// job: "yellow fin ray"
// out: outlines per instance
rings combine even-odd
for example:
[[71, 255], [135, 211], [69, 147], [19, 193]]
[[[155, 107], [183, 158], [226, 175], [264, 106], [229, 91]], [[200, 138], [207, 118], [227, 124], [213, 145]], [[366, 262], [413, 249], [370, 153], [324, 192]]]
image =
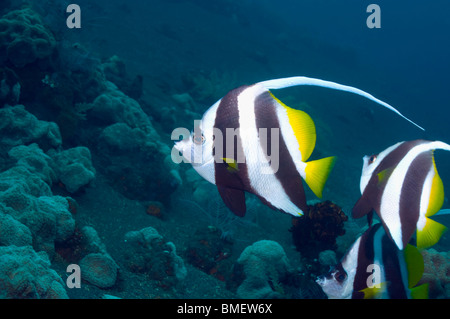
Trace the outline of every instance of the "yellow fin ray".
[[412, 289], [419, 282], [422, 277], [424, 270], [424, 264], [423, 257], [417, 248], [409, 244], [404, 248], [404, 256], [407, 269], [408, 273], [408, 288]]
[[428, 282], [417, 287], [410, 289], [412, 299], [428, 299], [429, 286]]
[[306, 163], [305, 174], [305, 180], [308, 185], [317, 197], [321, 198], [324, 186], [333, 167], [335, 163], [336, 157], [332, 156], [333, 157], [329, 157], [317, 160], [311, 161]]
[[437, 243], [443, 234], [447, 229], [447, 227], [431, 219], [426, 218], [426, 223], [422, 230], [417, 229], [417, 248], [422, 249], [430, 247]]
[[444, 200], [444, 190], [443, 183], [437, 171], [435, 163], [434, 156], [433, 157], [434, 177], [433, 177], [430, 195], [428, 208], [427, 209], [426, 216], [429, 217], [437, 213], [441, 208], [443, 204]]
[[387, 282], [383, 282], [379, 284], [379, 288], [375, 285], [374, 287], [368, 287], [360, 291], [364, 293], [364, 299], [378, 299], [382, 296], [381, 295], [385, 290], [387, 286]]
[[296, 139], [299, 145], [299, 149], [301, 153], [302, 159], [303, 162], [307, 161], [311, 155], [315, 147], [316, 139], [316, 130], [315, 125], [312, 119], [308, 114], [303, 111], [291, 108], [287, 106], [277, 98], [271, 93], [270, 93], [273, 98], [286, 110], [290, 125], [294, 133]]

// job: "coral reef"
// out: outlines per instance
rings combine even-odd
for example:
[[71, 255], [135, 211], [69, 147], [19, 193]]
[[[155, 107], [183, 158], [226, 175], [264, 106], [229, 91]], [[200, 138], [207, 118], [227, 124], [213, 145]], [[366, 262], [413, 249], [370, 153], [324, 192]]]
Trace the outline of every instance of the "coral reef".
[[309, 205], [303, 216], [293, 218], [293, 225], [290, 230], [292, 233], [294, 243], [298, 251], [300, 251], [304, 257], [317, 258], [320, 251], [327, 250], [337, 250], [336, 238], [345, 234], [344, 223], [348, 218], [339, 206], [330, 201], [326, 201], [313, 205]]
[[6, 67], [0, 69], [0, 107], [6, 104], [11, 105], [15, 105], [19, 102], [21, 86], [19, 82], [19, 79], [16, 73], [12, 70]]
[[157, 137], [159, 136], [154, 129], [148, 117], [137, 101], [129, 97], [117, 88], [117, 86], [110, 82], [107, 82], [107, 88], [106, 92], [100, 95], [93, 101], [89, 114], [89, 118], [93, 120], [98, 124], [105, 126], [117, 123], [125, 123], [131, 128], [139, 128], [145, 133]]
[[172, 162], [170, 153], [171, 149], [165, 144], [160, 141], [157, 134], [153, 135], [146, 132], [139, 128], [133, 128], [124, 123], [116, 123], [107, 127], [102, 131], [98, 140], [97, 151], [101, 165], [101, 170], [106, 173], [114, 187], [120, 192], [131, 199], [148, 200], [154, 200], [165, 203], [170, 195], [181, 183], [181, 179], [178, 172], [179, 168]]
[[56, 44], [55, 38], [51, 32], [44, 26], [40, 17], [31, 8], [23, 8], [25, 9], [12, 11], [4, 15], [0, 20], [0, 62], [4, 63], [8, 62], [17, 67], [23, 67], [28, 64], [48, 57], [53, 54]]
[[151, 279], [156, 281], [158, 285], [164, 288], [169, 288], [174, 286], [178, 282], [183, 280], [187, 274], [183, 259], [177, 255], [175, 245], [171, 242], [167, 242], [153, 227], [148, 227], [137, 231], [131, 231], [125, 234], [125, 252], [124, 256], [126, 261], [126, 265], [131, 271], [139, 273], [147, 273]]
[[63, 281], [55, 271], [50, 268], [50, 262], [45, 252], [40, 252], [36, 253], [31, 246], [18, 247], [14, 245], [4, 247], [0, 247], [0, 299], [11, 298], [56, 299], [68, 298]]
[[95, 178], [96, 171], [91, 160], [91, 154], [88, 148], [79, 146], [59, 152], [55, 152], [53, 157], [54, 163], [54, 169], [58, 179], [70, 193], [75, 193], [92, 182]]
[[115, 284], [117, 277], [118, 266], [112, 258], [108, 254], [96, 253], [92, 253], [85, 256], [79, 263], [81, 270], [82, 278], [92, 284], [100, 288], [107, 288], [111, 287]]
[[138, 100], [142, 96], [143, 90], [143, 77], [139, 75], [136, 76], [133, 81], [129, 81], [125, 63], [118, 56], [114, 55], [102, 63], [102, 69], [106, 79], [112, 82], [123, 92], [128, 96], [133, 99]]
[[72, 236], [67, 238], [63, 241], [56, 243], [56, 251], [60, 257], [64, 260], [64, 263], [75, 263], [79, 264], [81, 271], [81, 279], [91, 284], [100, 288], [110, 288], [115, 285], [118, 275], [119, 267], [107, 251], [105, 246], [98, 235], [97, 231], [92, 226], [84, 226], [83, 228], [74, 230]]
[[417, 285], [425, 284], [423, 283], [429, 283], [429, 297], [434, 299], [436, 298], [440, 299], [444, 298], [446, 299], [450, 298], [450, 252], [439, 252], [432, 248], [421, 252], [424, 259], [424, 272], [422, 278]]
[[31, 232], [28, 227], [27, 227], [9, 215], [2, 212], [7, 208], [0, 206], [0, 246], [7, 246], [11, 245], [20, 246], [25, 246], [32, 245], [32, 236]]
[[32, 143], [37, 143], [42, 150], [46, 151], [52, 148], [56, 149], [61, 146], [62, 142], [61, 135], [58, 127], [56, 123], [38, 120], [35, 116], [28, 112], [23, 105], [18, 105], [14, 106], [9, 106], [0, 109], [0, 135], [3, 137], [0, 145], [0, 150], [6, 152], [12, 147], [22, 145], [28, 145]]
[[292, 270], [284, 250], [277, 242], [269, 240], [261, 240], [246, 248], [241, 254], [235, 265], [233, 270], [235, 278], [241, 278], [242, 281], [237, 289], [237, 297], [242, 298], [258, 299], [265, 298], [283, 298], [285, 294], [282, 282], [290, 276]]

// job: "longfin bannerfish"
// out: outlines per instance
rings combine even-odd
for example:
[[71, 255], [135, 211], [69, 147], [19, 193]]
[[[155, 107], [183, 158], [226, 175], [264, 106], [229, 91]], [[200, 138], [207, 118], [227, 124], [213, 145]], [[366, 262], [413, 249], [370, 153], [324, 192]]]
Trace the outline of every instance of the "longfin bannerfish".
[[322, 196], [324, 185], [334, 164], [335, 158], [329, 157], [312, 161], [308, 161], [315, 147], [316, 133], [314, 122], [306, 112], [288, 107], [273, 95], [271, 90], [301, 85], [310, 85], [350, 92], [367, 98], [395, 112], [422, 129], [391, 106], [358, 89], [331, 82], [303, 77], [292, 77], [261, 82], [248, 86], [242, 86], [231, 91], [213, 105], [205, 112], [199, 125], [191, 136], [175, 143], [175, 147], [203, 178], [216, 185], [225, 204], [237, 215], [243, 216], [246, 210], [245, 192], [250, 192], [259, 197], [264, 204], [283, 212], [298, 216], [307, 208], [305, 194], [302, 184], [302, 178], [318, 198]]
[[332, 267], [326, 275], [318, 277], [316, 281], [330, 299], [428, 299], [428, 284], [417, 285], [422, 277], [424, 269], [424, 263], [422, 255], [415, 246], [409, 245], [403, 251], [398, 249], [394, 242], [390, 239], [381, 223], [377, 223], [368, 228], [354, 243], [336, 266]]
[[374, 210], [380, 218], [386, 230], [399, 249], [404, 249], [417, 229], [417, 247], [426, 248], [435, 244], [447, 228], [429, 218], [441, 209], [444, 199], [444, 190], [442, 181], [437, 171], [434, 156], [434, 150], [439, 149], [450, 151], [450, 145], [439, 141], [414, 140], [395, 144], [377, 155], [365, 156], [360, 183], [361, 197], [355, 205], [352, 211], [352, 217], [359, 218]]

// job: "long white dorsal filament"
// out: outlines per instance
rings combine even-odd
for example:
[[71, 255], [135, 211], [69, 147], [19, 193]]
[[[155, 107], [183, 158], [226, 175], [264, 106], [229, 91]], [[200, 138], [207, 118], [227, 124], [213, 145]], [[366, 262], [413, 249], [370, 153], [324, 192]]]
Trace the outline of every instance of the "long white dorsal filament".
[[344, 91], [356, 94], [362, 96], [379, 104], [398, 114], [400, 116], [408, 121], [420, 129], [424, 131], [426, 130], [402, 114], [396, 109], [387, 103], [376, 98], [372, 95], [366, 92], [354, 87], [339, 84], [334, 82], [300, 76], [296, 76], [298, 77], [293, 77], [277, 79], [269, 80], [258, 83], [267, 89], [280, 89], [295, 86], [308, 85], [321, 87]]

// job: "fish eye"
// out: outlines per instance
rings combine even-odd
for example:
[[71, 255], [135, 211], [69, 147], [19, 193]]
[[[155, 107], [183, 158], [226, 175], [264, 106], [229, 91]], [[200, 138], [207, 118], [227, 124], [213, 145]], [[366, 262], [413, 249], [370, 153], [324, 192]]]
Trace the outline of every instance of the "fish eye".
[[194, 134], [192, 138], [193, 138], [193, 142], [198, 145], [200, 145], [204, 144], [205, 140], [205, 138], [203, 134]]
[[334, 274], [334, 278], [340, 283], [341, 283], [347, 278], [347, 274], [344, 272], [338, 271]]
[[370, 157], [368, 163], [371, 164], [375, 162], [377, 158], [377, 155], [373, 155], [371, 156]]

